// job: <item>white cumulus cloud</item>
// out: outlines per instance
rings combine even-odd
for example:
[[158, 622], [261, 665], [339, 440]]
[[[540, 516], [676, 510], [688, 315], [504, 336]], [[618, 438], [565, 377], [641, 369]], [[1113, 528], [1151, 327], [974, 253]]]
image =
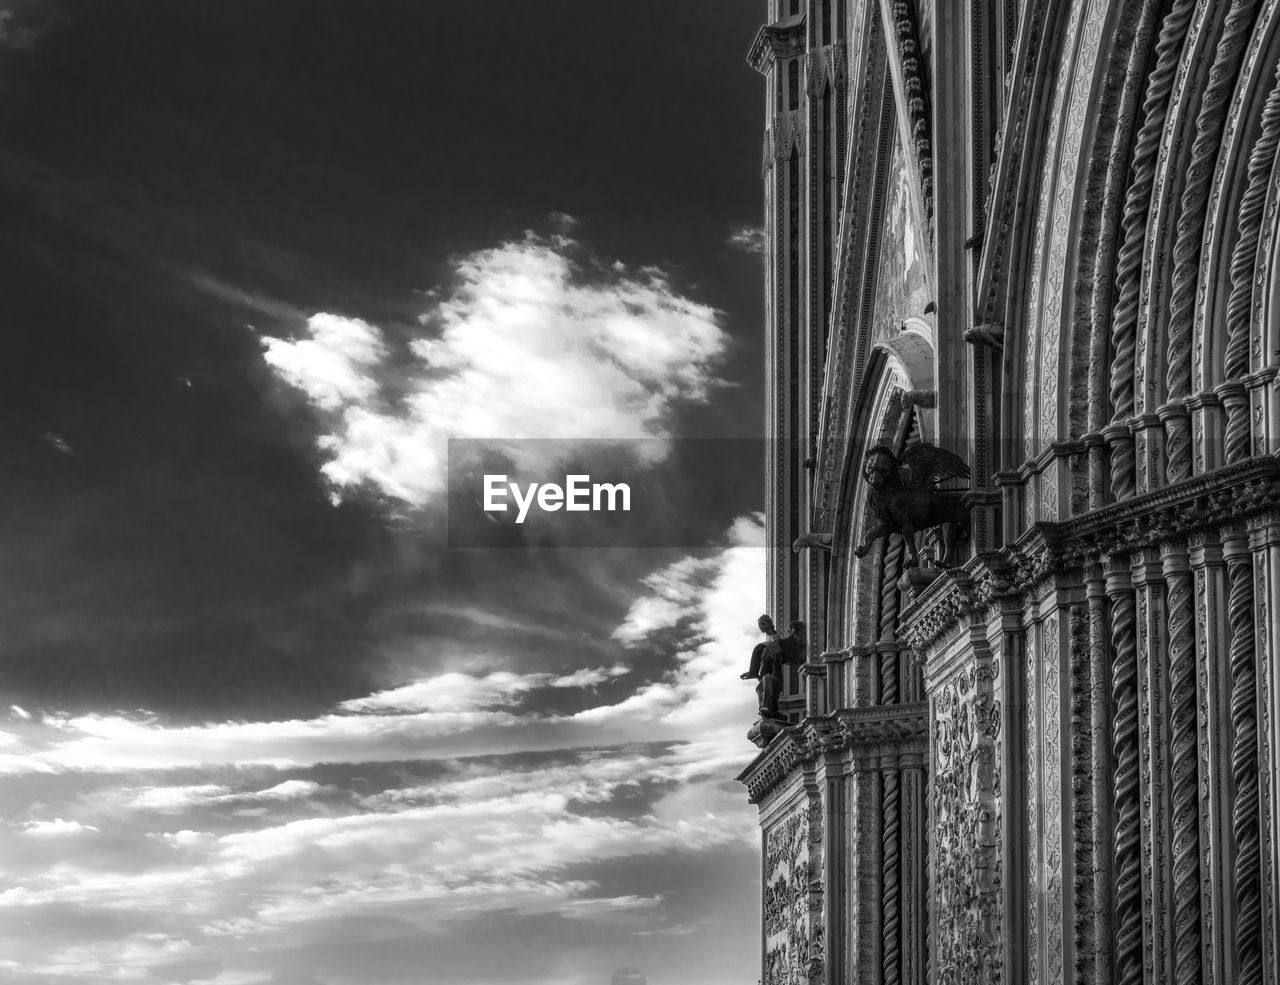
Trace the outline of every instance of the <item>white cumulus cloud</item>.
[[[421, 507], [444, 491], [448, 438], [606, 440], [670, 437], [672, 412], [682, 403], [705, 401], [718, 382], [713, 370], [726, 345], [717, 310], [678, 294], [661, 270], [579, 260], [581, 248], [562, 234], [546, 239], [531, 233], [524, 238], [459, 258], [451, 288], [429, 294], [429, 307], [421, 317], [423, 335], [394, 345], [384, 332], [362, 320], [329, 313], [313, 315], [300, 339], [264, 339], [264, 359], [280, 378], [303, 392], [321, 415], [326, 430], [317, 441], [326, 458], [322, 470], [337, 497], [363, 487], [412, 507]], [[507, 448], [520, 465], [554, 464], [527, 457], [564, 453]], [[647, 454], [661, 453], [661, 443], [649, 442]]]

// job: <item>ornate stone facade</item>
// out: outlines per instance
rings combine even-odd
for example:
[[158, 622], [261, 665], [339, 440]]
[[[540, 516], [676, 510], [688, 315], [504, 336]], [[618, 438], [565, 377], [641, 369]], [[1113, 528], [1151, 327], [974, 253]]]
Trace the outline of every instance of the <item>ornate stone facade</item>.
[[[770, 0], [749, 60], [766, 80], [765, 158], [769, 364], [768, 587], [771, 612], [807, 623], [810, 658], [783, 698], [792, 720], [741, 775], [763, 826], [762, 981], [770, 984], [1280, 985], [1280, 272], [1280, 0], [1090, 0], [941, 4], [928, 0]], [[857, 558], [868, 508], [861, 464], [873, 444], [901, 452], [927, 441], [969, 463], [970, 534], [952, 568], [939, 569], [940, 545], [922, 536], [919, 567], [897, 534]], [[828, 549], [789, 550], [799, 537]]]

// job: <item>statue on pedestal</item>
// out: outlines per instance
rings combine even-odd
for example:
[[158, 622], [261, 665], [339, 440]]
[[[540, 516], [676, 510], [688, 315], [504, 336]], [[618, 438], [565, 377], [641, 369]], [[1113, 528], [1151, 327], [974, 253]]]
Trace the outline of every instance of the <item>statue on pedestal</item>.
[[741, 680], [754, 679], [758, 681], [756, 688], [759, 699], [759, 711], [761, 719], [772, 719], [776, 721], [785, 721], [778, 708], [782, 684], [782, 669], [785, 664], [799, 662], [802, 658], [806, 647], [803, 622], [791, 622], [788, 634], [779, 633], [769, 615], [761, 615], [756, 623], [766, 638], [765, 642], [756, 645], [752, 652], [749, 670], [740, 675]]

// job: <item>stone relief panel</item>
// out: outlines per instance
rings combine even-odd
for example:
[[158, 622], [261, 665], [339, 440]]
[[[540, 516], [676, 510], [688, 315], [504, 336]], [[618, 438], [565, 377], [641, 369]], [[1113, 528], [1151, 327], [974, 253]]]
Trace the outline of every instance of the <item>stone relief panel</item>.
[[808, 967], [810, 955], [810, 920], [809, 887], [811, 875], [810, 839], [810, 809], [803, 803], [795, 808], [793, 813], [777, 823], [768, 831], [765, 842], [765, 861], [763, 918], [765, 946], [763, 985], [805, 985], [809, 982]]
[[897, 335], [904, 320], [909, 317], [921, 317], [930, 299], [926, 276], [926, 245], [915, 217], [905, 154], [900, 140], [895, 138], [888, 179], [876, 285], [874, 342]]
[[992, 695], [993, 661], [987, 660], [961, 670], [935, 691], [933, 732], [934, 756], [932, 839], [935, 856], [932, 913], [949, 915], [937, 925], [936, 981], [948, 985], [993, 985], [1002, 981], [1000, 886], [1000, 781], [994, 752], [1001, 727], [999, 707]]

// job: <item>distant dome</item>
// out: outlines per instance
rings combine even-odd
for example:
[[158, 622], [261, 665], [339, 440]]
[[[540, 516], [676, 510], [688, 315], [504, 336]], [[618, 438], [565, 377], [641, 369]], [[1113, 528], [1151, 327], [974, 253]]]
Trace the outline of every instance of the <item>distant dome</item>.
[[611, 980], [611, 985], [647, 985], [647, 980], [645, 976], [639, 969], [633, 968], [623, 968], [614, 973]]

